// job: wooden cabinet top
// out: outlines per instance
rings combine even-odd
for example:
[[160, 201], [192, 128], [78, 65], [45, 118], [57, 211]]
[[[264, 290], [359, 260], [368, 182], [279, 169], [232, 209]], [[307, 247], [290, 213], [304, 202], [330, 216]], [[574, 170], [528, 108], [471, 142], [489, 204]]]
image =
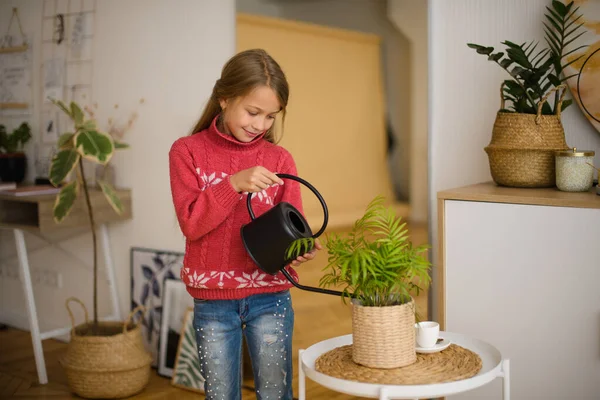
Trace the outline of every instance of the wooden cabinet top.
[[[53, 208], [58, 194], [23, 196], [15, 196], [0, 194], [0, 228], [16, 228], [40, 231], [44, 233], [66, 228], [89, 227], [90, 223], [85, 200], [85, 196], [81, 190], [68, 216], [59, 224], [55, 223], [53, 217]], [[130, 189], [116, 189], [117, 194], [123, 204], [124, 211], [120, 216], [114, 211], [100, 190], [90, 188], [90, 200], [94, 214], [94, 219], [97, 224], [127, 220], [132, 218], [131, 193]]]
[[437, 198], [441, 200], [454, 200], [488, 202], [549, 206], [586, 208], [600, 209], [600, 196], [596, 194], [596, 189], [594, 186], [589, 192], [563, 192], [555, 188], [512, 188], [499, 186], [492, 182], [487, 182], [441, 191], [437, 193]]

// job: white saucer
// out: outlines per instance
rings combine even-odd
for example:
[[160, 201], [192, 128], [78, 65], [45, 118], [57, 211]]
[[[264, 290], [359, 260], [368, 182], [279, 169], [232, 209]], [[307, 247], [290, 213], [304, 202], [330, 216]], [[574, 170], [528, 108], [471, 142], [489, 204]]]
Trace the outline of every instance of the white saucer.
[[419, 353], [427, 354], [434, 353], [441, 351], [447, 348], [451, 343], [451, 341], [447, 339], [444, 339], [432, 347], [424, 348], [420, 347], [416, 344], [416, 352]]

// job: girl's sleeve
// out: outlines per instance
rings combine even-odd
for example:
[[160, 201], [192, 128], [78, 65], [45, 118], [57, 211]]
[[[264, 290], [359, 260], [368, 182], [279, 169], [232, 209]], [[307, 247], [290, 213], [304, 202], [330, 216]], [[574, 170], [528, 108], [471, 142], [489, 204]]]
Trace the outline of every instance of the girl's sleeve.
[[[289, 179], [283, 178], [284, 184], [280, 186], [275, 199], [276, 203], [282, 202], [287, 202], [294, 206], [305, 217], [302, 203], [300, 182]], [[291, 175], [298, 176], [296, 164], [291, 155], [286, 151], [283, 156], [283, 160], [282, 165], [278, 173], [283, 173]]]
[[199, 185], [195, 166], [191, 155], [187, 147], [182, 142], [175, 142], [169, 153], [170, 183], [173, 202], [180, 227], [184, 235], [191, 240], [196, 240], [207, 234], [219, 226], [232, 212], [242, 196], [236, 192], [230, 183], [228, 176], [223, 178], [219, 183], [210, 185], [203, 190]]

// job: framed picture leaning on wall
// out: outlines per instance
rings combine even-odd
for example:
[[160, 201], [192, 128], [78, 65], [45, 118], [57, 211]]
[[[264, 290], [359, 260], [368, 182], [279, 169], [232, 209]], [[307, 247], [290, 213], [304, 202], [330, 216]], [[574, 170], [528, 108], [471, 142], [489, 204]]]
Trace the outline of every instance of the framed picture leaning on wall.
[[186, 310], [194, 305], [193, 299], [186, 290], [186, 286], [182, 281], [173, 279], [167, 279], [164, 283], [164, 287], [163, 304], [160, 328], [158, 363], [158, 371], [159, 375], [167, 377], [172, 377], [176, 357], [182, 329], [184, 325], [184, 319]]
[[178, 348], [171, 382], [173, 386], [197, 392], [204, 393], [204, 379], [201, 374], [195, 335], [193, 324], [193, 320], [194, 314], [193, 307], [189, 307], [185, 312], [184, 317], [184, 321]]
[[185, 253], [162, 250], [135, 247], [131, 249], [131, 310], [135, 309], [139, 305], [143, 305], [146, 309], [141, 328], [145, 347], [153, 357], [152, 367], [157, 368], [160, 330], [163, 309], [164, 283], [168, 280], [178, 280], [183, 258]]

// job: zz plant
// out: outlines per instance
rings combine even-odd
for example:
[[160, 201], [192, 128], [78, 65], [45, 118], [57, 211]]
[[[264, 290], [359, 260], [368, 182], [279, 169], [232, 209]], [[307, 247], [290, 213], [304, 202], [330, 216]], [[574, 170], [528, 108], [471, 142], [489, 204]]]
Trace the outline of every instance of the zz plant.
[[[95, 120], [85, 118], [85, 114], [77, 103], [71, 102], [69, 107], [59, 99], [51, 101], [62, 110], [70, 119], [73, 123], [73, 131], [64, 133], [59, 137], [58, 146], [58, 151], [52, 159], [50, 170], [50, 182], [56, 187], [61, 187], [53, 208], [53, 216], [56, 223], [62, 222], [69, 214], [79, 194], [83, 190], [90, 222], [93, 244], [93, 309], [94, 323], [91, 334], [94, 334], [98, 327], [97, 298], [98, 279], [96, 226], [90, 196], [83, 165], [84, 159], [97, 164], [106, 165], [111, 159], [116, 149], [128, 148], [128, 145], [114, 141], [110, 135], [99, 130]], [[123, 205], [114, 188], [106, 182], [100, 181], [98, 183], [106, 199], [113, 209], [120, 215], [123, 211]], [[70, 175], [72, 171], [77, 169], [79, 173], [69, 182], [65, 182]]]
[[[561, 77], [566, 67], [580, 59], [583, 55], [566, 62], [565, 58], [587, 46], [583, 45], [567, 51], [568, 46], [586, 32], [580, 30], [583, 26], [581, 14], [577, 14], [579, 7], [573, 8], [573, 0], [567, 4], [557, 0], [552, 0], [551, 7], [546, 7], [544, 26], [545, 38], [548, 47], [539, 50], [536, 42], [517, 44], [507, 40], [501, 43], [506, 47], [505, 52], [501, 51], [495, 52], [495, 48], [471, 43], [466, 44], [480, 54], [486, 56], [488, 60], [495, 63], [507, 72], [512, 78], [504, 81], [503, 98], [513, 103], [510, 109], [504, 111], [531, 114], [536, 114], [539, 103], [546, 93], [554, 87], [558, 87], [565, 81], [579, 74]], [[555, 96], [554, 106], [544, 102], [541, 113], [547, 115], [556, 114], [560, 96]], [[562, 101], [561, 112], [572, 103], [572, 99]]]

